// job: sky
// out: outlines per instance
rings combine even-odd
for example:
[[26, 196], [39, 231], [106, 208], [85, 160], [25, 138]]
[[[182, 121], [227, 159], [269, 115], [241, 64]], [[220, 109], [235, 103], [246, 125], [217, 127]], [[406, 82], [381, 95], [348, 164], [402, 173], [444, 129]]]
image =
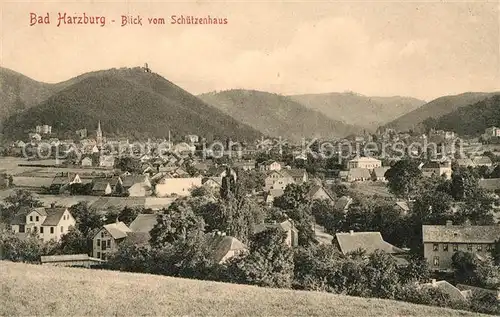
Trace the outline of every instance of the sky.
[[[89, 71], [113, 68], [142, 66], [146, 61], [152, 70], [194, 94], [231, 89], [252, 89], [284, 94], [322, 93], [351, 91], [365, 95], [378, 96], [402, 95], [428, 100], [441, 96], [471, 91], [500, 91], [500, 1], [459, 2], [433, 1], [410, 2], [396, 1], [300, 1], [164, 2], [118, 2], [24, 1], [8, 2], [1, 0], [0, 65], [14, 70], [39, 81], [56, 83]], [[106, 17], [106, 25], [57, 25], [58, 12], [73, 16], [89, 15]], [[227, 18], [228, 23], [223, 25], [188, 25], [170, 24], [172, 15]], [[142, 16], [142, 25], [121, 25], [121, 15]], [[30, 13], [50, 17], [50, 24], [30, 24]], [[149, 25], [147, 18], [165, 18], [165, 25]]]

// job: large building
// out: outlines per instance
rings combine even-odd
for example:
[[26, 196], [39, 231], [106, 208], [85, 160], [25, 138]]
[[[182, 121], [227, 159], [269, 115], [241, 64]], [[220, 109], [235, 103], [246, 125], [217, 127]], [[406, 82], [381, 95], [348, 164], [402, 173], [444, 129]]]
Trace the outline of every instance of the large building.
[[362, 168], [371, 170], [376, 168], [380, 168], [382, 166], [382, 162], [379, 160], [374, 158], [368, 157], [358, 157], [353, 159], [348, 162], [348, 169]]
[[25, 208], [15, 217], [11, 223], [11, 230], [15, 233], [21, 234], [34, 233], [45, 242], [52, 240], [59, 241], [63, 235], [67, 233], [70, 227], [76, 225], [76, 221], [66, 207], [54, 207], [48, 208], [40, 207], [38, 208]]
[[436, 271], [450, 271], [451, 269], [453, 255], [458, 251], [471, 252], [481, 256], [489, 254], [493, 247], [496, 240], [500, 238], [500, 225], [480, 226], [473, 226], [469, 224], [461, 225], [454, 225], [450, 220], [444, 225], [423, 225], [422, 230], [423, 234], [424, 256], [427, 260], [431, 268]]
[[492, 127], [485, 129], [485, 133], [483, 134], [483, 138], [487, 140], [493, 137], [500, 137], [500, 128], [495, 127]]
[[422, 165], [421, 169], [423, 176], [429, 177], [436, 176], [443, 176], [447, 179], [451, 179], [452, 173], [452, 171], [451, 162], [447, 161], [432, 161]]

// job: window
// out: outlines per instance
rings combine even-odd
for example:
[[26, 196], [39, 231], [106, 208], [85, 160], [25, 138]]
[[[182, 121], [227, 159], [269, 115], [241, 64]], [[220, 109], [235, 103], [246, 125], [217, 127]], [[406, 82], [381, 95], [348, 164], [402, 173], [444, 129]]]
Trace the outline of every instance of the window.
[[39, 216], [35, 216], [37, 217], [35, 218], [38, 223], [39, 220]]
[[453, 251], [458, 251], [458, 244], [454, 244], [453, 247]]
[[443, 244], [443, 251], [448, 251], [448, 244]]
[[30, 221], [33, 221], [33, 216], [31, 216], [29, 217]]
[[472, 244], [467, 244], [467, 251], [472, 251], [473, 247]]
[[40, 229], [40, 233], [43, 234], [44, 232], [44, 227], [41, 226]]
[[439, 244], [433, 244], [433, 251], [438, 251], [439, 249]]
[[36, 233], [37, 233], [38, 229], [36, 226], [34, 227], [33, 228], [33, 232]]
[[101, 258], [101, 253], [99, 252], [97, 252], [97, 258]]
[[97, 245], [99, 248], [101, 241], [100, 239], [97, 239]]
[[481, 244], [478, 244], [476, 250], [477, 248], [477, 251], [481, 252], [482, 250], [483, 249]]
[[105, 231], [101, 232], [101, 236], [102, 238], [105, 237], [105, 232], [103, 232]]
[[489, 251], [492, 251], [493, 249], [493, 245], [492, 244], [488, 244], [486, 248], [488, 252]]
[[54, 227], [50, 227], [50, 233], [53, 234], [54, 234]]
[[111, 246], [111, 240], [107, 240], [107, 247], [110, 248]]
[[433, 265], [437, 267], [438, 265], [439, 267], [439, 257], [437, 256], [435, 256], [433, 261]]
[[19, 225], [19, 231], [20, 233], [24, 233], [25, 231], [25, 225]]

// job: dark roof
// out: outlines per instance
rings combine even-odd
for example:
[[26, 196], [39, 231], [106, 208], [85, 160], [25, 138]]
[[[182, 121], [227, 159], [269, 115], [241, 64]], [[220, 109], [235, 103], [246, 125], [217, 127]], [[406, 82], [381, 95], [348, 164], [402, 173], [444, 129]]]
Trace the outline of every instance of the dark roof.
[[422, 225], [423, 237], [423, 242], [462, 243], [493, 243], [495, 240], [500, 238], [500, 225], [481, 226], [463, 225]]
[[317, 184], [313, 186], [312, 186], [308, 194], [311, 199], [319, 190], [323, 190], [333, 202], [334, 198], [334, 195], [328, 190], [322, 186]]
[[135, 232], [150, 232], [153, 227], [157, 224], [157, 215], [155, 214], [138, 214], [137, 216], [132, 222], [129, 226], [130, 229]]
[[361, 249], [365, 250], [368, 253], [372, 253], [377, 250], [383, 251], [387, 253], [404, 253], [404, 250], [394, 246], [387, 242], [383, 240], [380, 232], [351, 232], [347, 233], [338, 233], [334, 236], [343, 254], [345, 254]]
[[103, 191], [107, 188], [108, 184], [112, 187], [112, 184], [115, 184], [111, 178], [107, 178], [105, 179], [98, 179], [94, 180], [94, 184], [92, 188], [92, 191]]
[[47, 218], [43, 222], [42, 226], [56, 226], [59, 222], [67, 208], [63, 207], [54, 207], [56, 208], [46, 209], [47, 214]]
[[353, 201], [352, 198], [351, 198], [347, 196], [342, 196], [342, 197], [338, 199], [334, 206], [334, 208], [338, 210], [342, 210], [346, 209], [349, 205]]
[[301, 178], [306, 174], [306, 170], [304, 169], [285, 169], [287, 170], [283, 170], [287, 173], [292, 177], [295, 178]]
[[146, 181], [147, 177], [146, 175], [132, 175], [128, 176], [124, 176], [122, 179], [124, 188], [128, 188], [138, 183], [142, 183]]

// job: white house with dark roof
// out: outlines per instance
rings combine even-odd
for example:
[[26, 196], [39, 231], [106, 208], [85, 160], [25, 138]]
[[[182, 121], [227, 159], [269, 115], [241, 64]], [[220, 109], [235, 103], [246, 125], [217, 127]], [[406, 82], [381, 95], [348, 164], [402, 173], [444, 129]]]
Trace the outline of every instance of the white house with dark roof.
[[118, 244], [122, 242], [132, 230], [123, 222], [118, 222], [104, 225], [102, 229], [94, 235], [93, 240], [93, 257], [99, 259], [106, 260], [109, 253], [117, 250]]
[[460, 251], [475, 253], [479, 256], [484, 256], [490, 253], [495, 241], [500, 238], [500, 225], [480, 226], [474, 226], [469, 224], [459, 225], [454, 225], [450, 220], [444, 225], [423, 225], [422, 230], [424, 250], [424, 256], [427, 260], [431, 268], [437, 271], [451, 271], [452, 258], [455, 252]]
[[11, 223], [11, 230], [15, 233], [23, 234], [28, 233], [36, 233], [45, 242], [52, 240], [59, 241], [63, 235], [67, 233], [70, 227], [76, 225], [76, 221], [67, 208], [63, 207], [54, 207], [48, 208], [40, 207], [38, 208], [25, 208], [15, 217]]
[[452, 173], [451, 162], [447, 161], [431, 161], [426, 163], [421, 166], [422, 175], [427, 177], [438, 176], [443, 176], [447, 179], [451, 179]]

